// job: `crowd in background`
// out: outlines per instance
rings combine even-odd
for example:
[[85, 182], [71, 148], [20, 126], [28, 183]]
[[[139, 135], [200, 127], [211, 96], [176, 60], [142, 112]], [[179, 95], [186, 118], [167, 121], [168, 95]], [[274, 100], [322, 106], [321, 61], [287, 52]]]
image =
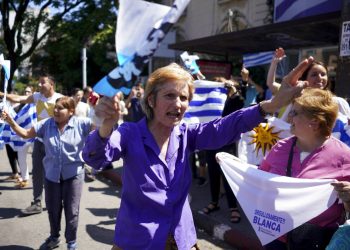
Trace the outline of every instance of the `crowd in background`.
[[[45, 181], [46, 199], [46, 205], [49, 209], [49, 219], [51, 227], [51, 236], [44, 242], [49, 249], [59, 246], [59, 228], [57, 228], [57, 221], [62, 211], [61, 200], [55, 200], [49, 199], [48, 194], [52, 196], [57, 192], [55, 183], [77, 178], [77, 182], [66, 184], [73, 190], [81, 190], [83, 175], [86, 181], [94, 181], [97, 175], [101, 175], [111, 180], [118, 185], [122, 185], [121, 177], [115, 174], [111, 163], [100, 168], [96, 167], [91, 167], [81, 159], [71, 159], [67, 156], [67, 163], [74, 163], [78, 165], [75, 173], [60, 172], [55, 178], [48, 176], [51, 170], [44, 158], [46, 152], [51, 149], [45, 141], [46, 135], [43, 130], [47, 124], [43, 121], [48, 118], [53, 118], [52, 122], [59, 124], [63, 116], [66, 115], [62, 123], [61, 134], [65, 131], [71, 120], [69, 113], [61, 114], [62, 110], [66, 109], [77, 117], [84, 119], [85, 123], [77, 122], [82, 141], [92, 129], [96, 119], [95, 108], [101, 100], [105, 100], [89, 87], [82, 89], [77, 88], [72, 91], [71, 96], [74, 104], [60, 94], [56, 92], [53, 78], [44, 74], [39, 80], [39, 88], [37, 93], [32, 86], [27, 86], [24, 93], [17, 94], [13, 93], [9, 94], [7, 98], [13, 108], [18, 112], [26, 105], [32, 105], [37, 109], [39, 125], [26, 133], [22, 131], [25, 138], [38, 137], [32, 145], [32, 168], [33, 200], [30, 206], [22, 210], [22, 214], [29, 215], [42, 212], [42, 194]], [[319, 96], [318, 100], [311, 104], [302, 98], [291, 102], [270, 114], [280, 117], [291, 124], [299, 152], [296, 156], [301, 157], [298, 164], [305, 167], [314, 164], [311, 157], [318, 148], [323, 148], [330, 141], [348, 155], [349, 148], [330, 136], [338, 111], [350, 119], [350, 110], [349, 105], [344, 99], [334, 96], [328, 91], [329, 83], [327, 68], [320, 62], [313, 61], [303, 70], [302, 75], [298, 75], [298, 79], [307, 82], [309, 88], [320, 89], [320, 92], [305, 92], [312, 96]], [[202, 209], [201, 213], [208, 215], [220, 209], [220, 198], [225, 194], [230, 211], [226, 219], [232, 223], [240, 223], [241, 213], [238, 202], [228, 184], [215, 158], [216, 153], [222, 151], [237, 155], [237, 139], [219, 147], [212, 147], [208, 145], [208, 149], [195, 150], [187, 159], [191, 167], [191, 177], [196, 180], [196, 184], [201, 187], [209, 183], [210, 187], [210, 194], [205, 194], [208, 198], [208, 205]], [[241, 112], [242, 108], [256, 107], [274, 98], [282, 87], [281, 83], [275, 81], [276, 65], [285, 57], [283, 49], [278, 48], [270, 66], [266, 81], [262, 83], [257, 83], [253, 81], [247, 69], [242, 67], [240, 81], [219, 77], [210, 80], [224, 83], [227, 91], [227, 97], [222, 114], [223, 118], [232, 117], [235, 111]], [[156, 98], [161, 98], [142, 85], [138, 82], [126, 96], [123, 92], [118, 92], [116, 96], [118, 105], [118, 121], [111, 126], [115, 132], [120, 128], [121, 134], [126, 133], [123, 129], [129, 128], [128, 122], [139, 123], [145, 116], [150, 122], [158, 116], [153, 112], [151, 116], [144, 110], [145, 100], [153, 111]], [[14, 181], [17, 189], [27, 188], [30, 183], [27, 162], [28, 146], [16, 152], [7, 144], [6, 150], [12, 173], [5, 181]], [[80, 194], [75, 201], [64, 207], [65, 212], [71, 220], [66, 220], [67, 225], [72, 225], [66, 231], [67, 249], [76, 249], [76, 234], [78, 213], [70, 213], [66, 211], [79, 210]], [[350, 186], [350, 169], [343, 167], [343, 175], [334, 175], [330, 177], [343, 181], [343, 186], [334, 184], [348, 212], [350, 198], [346, 186]], [[334, 227], [335, 222], [342, 223], [341, 212], [345, 209], [338, 205], [334, 210], [337, 216], [328, 223], [322, 217], [315, 223], [322, 227]], [[261, 169], [272, 172], [277, 172], [271, 155], [263, 163]], [[171, 235], [171, 237], [166, 236], [167, 244], [187, 245], [182, 240]], [[284, 249], [283, 240], [265, 247], [269, 249]], [[324, 122], [318, 114], [330, 112], [328, 120]], [[303, 178], [299, 170], [290, 175], [297, 178]], [[320, 124], [327, 123], [325, 131], [321, 133]], [[312, 178], [329, 178], [327, 176], [314, 174]], [[11, 126], [16, 126], [14, 121], [5, 117]], [[84, 149], [81, 144], [78, 151], [74, 152], [78, 154]], [[305, 137], [309, 138], [309, 142], [303, 142]], [[72, 149], [66, 148], [68, 155]], [[326, 236], [328, 242], [332, 234]], [[194, 249], [198, 246], [190, 242]], [[121, 249], [116, 244], [113, 249]], [[117, 241], [127, 244], [118, 238]], [[318, 109], [310, 105], [318, 105]], [[319, 142], [320, 134], [323, 140]], [[344, 165], [348, 164], [346, 157]], [[149, 97], [153, 93], [156, 97]], [[299, 118], [302, 113], [305, 117]], [[321, 107], [320, 102], [326, 106]], [[315, 143], [310, 146], [310, 141]]]

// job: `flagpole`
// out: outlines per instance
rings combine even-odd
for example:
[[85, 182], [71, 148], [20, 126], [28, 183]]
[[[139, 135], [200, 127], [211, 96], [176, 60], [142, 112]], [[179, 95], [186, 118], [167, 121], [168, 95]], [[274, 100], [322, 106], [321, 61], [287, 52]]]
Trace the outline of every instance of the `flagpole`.
[[82, 63], [82, 85], [83, 89], [87, 87], [87, 68], [86, 64], [87, 64], [86, 48], [84, 47], [82, 50], [82, 59], [81, 57]]

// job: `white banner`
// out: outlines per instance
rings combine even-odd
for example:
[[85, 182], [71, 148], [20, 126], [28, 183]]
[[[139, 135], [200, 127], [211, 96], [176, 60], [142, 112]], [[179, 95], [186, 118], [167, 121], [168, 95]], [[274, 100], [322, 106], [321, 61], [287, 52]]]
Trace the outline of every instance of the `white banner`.
[[218, 153], [216, 156], [224, 174], [239, 203], [253, 228], [261, 243], [265, 245], [322, 213], [335, 203], [337, 195], [330, 183], [336, 180], [316, 179], [306, 179], [292, 178], [269, 173], [261, 170], [258, 170], [256, 166], [244, 163], [234, 156], [226, 153]]

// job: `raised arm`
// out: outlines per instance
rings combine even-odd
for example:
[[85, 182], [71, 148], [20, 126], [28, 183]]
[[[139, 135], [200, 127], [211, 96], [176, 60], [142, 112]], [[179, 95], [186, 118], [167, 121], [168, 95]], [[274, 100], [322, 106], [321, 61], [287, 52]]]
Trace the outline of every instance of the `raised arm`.
[[270, 100], [260, 102], [260, 105], [263, 111], [270, 114], [276, 112], [280, 108], [288, 104], [295, 98], [300, 95], [303, 88], [307, 86], [307, 82], [301, 81], [297, 81], [303, 73], [314, 60], [312, 57], [307, 58], [302, 61], [291, 71], [284, 77], [282, 81], [281, 86], [275, 96]]
[[[7, 93], [6, 98], [10, 101], [16, 103], [28, 104], [29, 103], [34, 103], [34, 100], [33, 95], [28, 96], [24, 95], [8, 94]], [[0, 97], [4, 97], [4, 93], [2, 92], [0, 92]]]
[[277, 67], [279, 62], [285, 57], [285, 53], [283, 49], [284, 48], [279, 48], [275, 50], [275, 54], [270, 65], [267, 77], [267, 81], [266, 83], [268, 87], [271, 91], [273, 95], [275, 95], [280, 87], [280, 83], [275, 82], [275, 76]]
[[32, 127], [29, 129], [25, 129], [19, 126], [14, 120], [6, 111], [2, 111], [1, 118], [1, 119], [5, 120], [16, 133], [19, 136], [25, 139], [33, 138], [36, 137], [36, 133], [33, 127]]

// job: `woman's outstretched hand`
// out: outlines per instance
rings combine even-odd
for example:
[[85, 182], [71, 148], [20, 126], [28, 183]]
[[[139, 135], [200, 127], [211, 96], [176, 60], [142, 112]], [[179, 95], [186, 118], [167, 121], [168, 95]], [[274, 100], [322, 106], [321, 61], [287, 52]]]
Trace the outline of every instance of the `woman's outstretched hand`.
[[282, 107], [289, 104], [292, 100], [300, 95], [303, 89], [309, 85], [306, 81], [299, 81], [299, 80], [303, 73], [314, 60], [312, 57], [303, 60], [291, 71], [283, 78], [280, 89], [276, 94], [274, 98], [261, 104], [261, 106], [266, 113], [273, 113]]

